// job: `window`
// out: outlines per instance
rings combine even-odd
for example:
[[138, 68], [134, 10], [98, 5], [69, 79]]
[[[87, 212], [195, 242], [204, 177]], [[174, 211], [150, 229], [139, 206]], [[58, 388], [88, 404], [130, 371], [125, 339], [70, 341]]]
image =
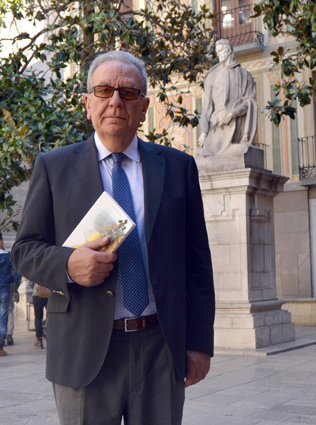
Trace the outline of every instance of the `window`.
[[249, 0], [216, 0], [216, 7], [217, 13], [216, 20], [218, 38], [225, 38], [230, 40], [235, 45], [243, 44], [254, 41], [254, 36], [251, 34], [254, 33], [254, 21], [249, 18], [253, 13], [253, 3]]
[[234, 26], [234, 14], [232, 9], [234, 8], [234, 0], [222, 0], [220, 8], [221, 12], [223, 12], [222, 17], [222, 28], [229, 28]]
[[250, 7], [248, 0], [238, 0], [238, 4], [239, 12], [238, 10], [239, 20], [239, 25], [248, 24], [250, 24], [250, 19], [249, 19], [251, 14]]

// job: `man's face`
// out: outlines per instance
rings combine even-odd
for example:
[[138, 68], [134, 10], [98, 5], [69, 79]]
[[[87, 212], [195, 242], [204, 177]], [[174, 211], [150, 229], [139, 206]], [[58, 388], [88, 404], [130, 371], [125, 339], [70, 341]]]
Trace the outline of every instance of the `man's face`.
[[4, 250], [2, 249], [4, 249], [3, 239], [0, 239], [0, 249]]
[[216, 46], [216, 52], [220, 63], [222, 63], [226, 62], [226, 61], [230, 55], [229, 48], [222, 44], [218, 44], [220, 45]]
[[[109, 98], [100, 98], [95, 96], [93, 92], [85, 95], [85, 100], [88, 119], [91, 119], [94, 127], [103, 144], [111, 151], [120, 151], [125, 149], [131, 142], [137, 130], [140, 123], [145, 121], [145, 117], [149, 104], [149, 98], [144, 98], [141, 94], [137, 100], [127, 100], [121, 99], [118, 91], [114, 91], [113, 96]], [[115, 88], [124, 87], [130, 87], [142, 90], [142, 83], [140, 71], [133, 65], [114, 60], [102, 63], [94, 72], [92, 80], [92, 86], [101, 85], [107, 85]], [[117, 145], [118, 150], [113, 150], [113, 144], [109, 143], [114, 140]]]

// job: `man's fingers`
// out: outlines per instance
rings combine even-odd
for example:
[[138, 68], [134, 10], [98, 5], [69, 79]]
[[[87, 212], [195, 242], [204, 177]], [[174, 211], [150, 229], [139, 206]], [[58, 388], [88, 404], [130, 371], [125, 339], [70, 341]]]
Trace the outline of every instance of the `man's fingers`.
[[102, 238], [98, 238], [92, 241], [87, 242], [83, 245], [81, 246], [84, 246], [93, 250], [97, 250], [101, 248], [102, 247], [107, 246], [111, 241], [110, 237], [100, 237]]
[[113, 268], [113, 263], [117, 258], [116, 254], [103, 252], [99, 252], [100, 247], [105, 246], [109, 243], [110, 238], [101, 238], [88, 242], [85, 244], [74, 250], [68, 259], [67, 270], [68, 275], [72, 281], [84, 286], [92, 286], [100, 284], [108, 277]]
[[210, 357], [208, 354], [195, 351], [188, 350], [186, 353], [186, 373], [185, 388], [189, 387], [188, 386], [196, 384], [205, 378], [210, 368]]
[[186, 388], [192, 385], [194, 385], [196, 374], [196, 369], [187, 365], [187, 375], [186, 375], [184, 387]]
[[[107, 246], [111, 241], [110, 237], [103, 237], [97, 239], [93, 241], [88, 242], [81, 246], [90, 249], [94, 251], [98, 251], [103, 247]], [[112, 262], [116, 261], [117, 257], [116, 254], [106, 253], [104, 253], [100, 251], [100, 255], [95, 255], [95, 257], [96, 261], [104, 263]]]

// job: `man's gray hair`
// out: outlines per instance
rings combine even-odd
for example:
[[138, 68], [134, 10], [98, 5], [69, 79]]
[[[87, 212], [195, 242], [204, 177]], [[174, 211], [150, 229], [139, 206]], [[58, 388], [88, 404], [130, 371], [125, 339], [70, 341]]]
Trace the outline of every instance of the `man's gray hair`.
[[87, 89], [89, 93], [92, 87], [92, 81], [93, 75], [96, 69], [103, 63], [107, 61], [118, 61], [129, 64], [133, 65], [140, 71], [142, 83], [142, 91], [145, 96], [147, 93], [147, 80], [146, 63], [142, 60], [137, 58], [130, 53], [125, 51], [121, 51], [110, 51], [106, 53], [100, 55], [95, 58], [90, 65], [87, 80]]
[[229, 40], [225, 39], [220, 39], [216, 41], [216, 47], [220, 45], [222, 45], [229, 50], [229, 53], [231, 53], [233, 59], [234, 57], [234, 52], [232, 43]]

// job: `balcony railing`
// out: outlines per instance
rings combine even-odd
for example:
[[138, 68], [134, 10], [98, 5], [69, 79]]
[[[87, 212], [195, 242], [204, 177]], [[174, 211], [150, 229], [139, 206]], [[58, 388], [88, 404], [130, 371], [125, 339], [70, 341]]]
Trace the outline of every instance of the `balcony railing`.
[[263, 45], [264, 40], [264, 36], [262, 32], [262, 24], [260, 18], [249, 18], [254, 14], [253, 9], [253, 4], [249, 4], [240, 7], [222, 11], [216, 14], [216, 29], [218, 38], [224, 38], [229, 39], [234, 46], [250, 43], [257, 42]]
[[312, 179], [316, 178], [316, 136], [310, 136], [306, 137], [298, 138], [299, 162], [299, 176], [300, 180], [307, 179]]

